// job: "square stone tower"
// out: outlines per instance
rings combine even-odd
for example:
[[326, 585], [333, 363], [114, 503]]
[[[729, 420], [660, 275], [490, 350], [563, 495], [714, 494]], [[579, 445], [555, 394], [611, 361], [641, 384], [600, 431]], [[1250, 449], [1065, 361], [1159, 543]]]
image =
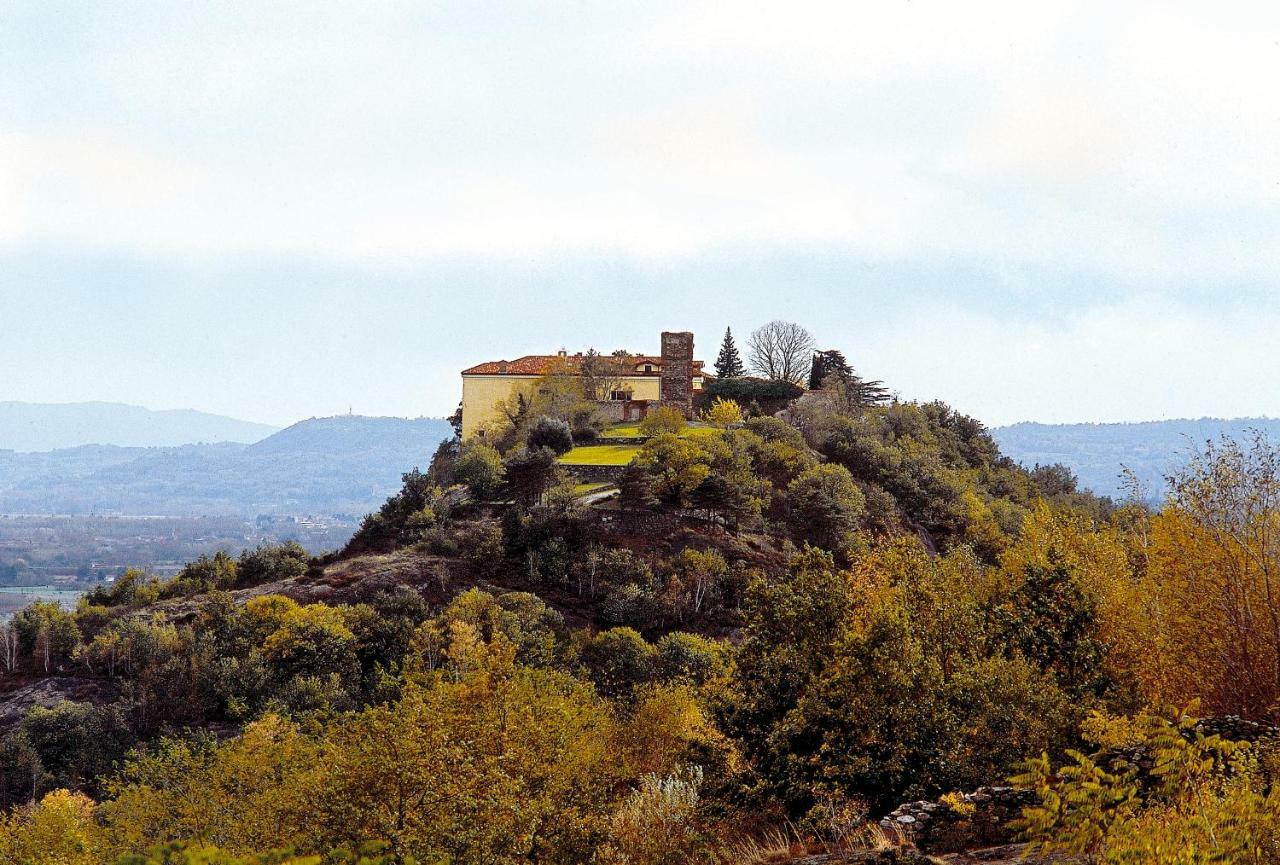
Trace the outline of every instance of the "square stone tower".
[[694, 340], [692, 332], [661, 332], [660, 405], [672, 406], [680, 410], [686, 418], [693, 419], [693, 347]]

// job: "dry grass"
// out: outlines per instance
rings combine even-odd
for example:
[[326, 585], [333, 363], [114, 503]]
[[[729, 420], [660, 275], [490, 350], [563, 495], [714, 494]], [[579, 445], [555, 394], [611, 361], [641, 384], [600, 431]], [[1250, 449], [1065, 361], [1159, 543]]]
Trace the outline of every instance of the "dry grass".
[[776, 829], [769, 832], [762, 838], [747, 838], [729, 845], [722, 851], [721, 860], [726, 865], [779, 865], [810, 853], [809, 846], [789, 829], [785, 831]]
[[[798, 859], [824, 853], [838, 858], [841, 853], [855, 853], [861, 851], [887, 851], [898, 847], [876, 823], [869, 822], [861, 825], [835, 845], [804, 837], [789, 823], [785, 830], [772, 829], [761, 838], [746, 838], [730, 844], [722, 850], [718, 861], [726, 865], [786, 865]], [[833, 865], [840, 859], [832, 858]]]

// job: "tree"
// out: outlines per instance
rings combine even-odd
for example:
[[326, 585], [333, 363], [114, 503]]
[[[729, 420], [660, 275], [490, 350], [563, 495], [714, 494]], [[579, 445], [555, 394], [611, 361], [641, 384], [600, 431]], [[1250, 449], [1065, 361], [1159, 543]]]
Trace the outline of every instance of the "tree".
[[508, 487], [512, 495], [520, 505], [527, 508], [536, 505], [555, 480], [558, 470], [555, 452], [548, 448], [543, 447], [531, 449], [527, 448], [507, 457], [505, 461], [505, 469]]
[[714, 366], [717, 378], [722, 379], [738, 378], [745, 374], [745, 368], [730, 329], [727, 327], [720, 351]]
[[332, 674], [348, 677], [358, 668], [355, 652], [356, 644], [355, 636], [346, 624], [342, 610], [321, 603], [295, 607], [286, 614], [280, 628], [268, 636], [263, 645], [264, 656], [278, 668], [290, 675], [325, 676]]
[[55, 666], [69, 659], [81, 640], [81, 634], [73, 616], [54, 602], [35, 602], [22, 610], [13, 617], [21, 651], [29, 655], [48, 673]]
[[1236, 713], [1253, 718], [1267, 717], [1280, 698], [1280, 448], [1256, 431], [1250, 440], [1210, 442], [1194, 454], [1183, 470], [1170, 478], [1170, 503], [1152, 521], [1150, 564], [1161, 610], [1158, 646], [1180, 660], [1166, 672], [1163, 699], [1182, 703], [1201, 696], [1208, 712]]
[[657, 652], [637, 631], [629, 627], [617, 627], [599, 633], [583, 647], [581, 656], [600, 692], [614, 697], [631, 692], [633, 688], [651, 681], [657, 673]]
[[569, 422], [560, 419], [542, 416], [534, 421], [530, 427], [527, 438], [527, 446], [531, 449], [547, 448], [551, 450], [558, 456], [566, 453], [573, 448], [573, 437]]
[[16, 668], [19, 655], [19, 637], [15, 622], [11, 618], [4, 622], [0, 622], [0, 660], [6, 672], [12, 673]]
[[856, 373], [840, 351], [832, 349], [814, 353], [808, 384], [810, 390], [822, 389], [832, 394], [840, 411], [849, 414], [857, 414], [865, 407], [883, 404], [889, 400], [891, 394], [880, 380], [866, 380]]
[[720, 474], [712, 473], [705, 478], [690, 492], [689, 501], [693, 507], [706, 511], [709, 519], [715, 521], [719, 515], [725, 516], [730, 527], [736, 528], [736, 517], [746, 506], [747, 497], [742, 488]]
[[795, 384], [802, 382], [811, 365], [811, 358], [814, 347], [813, 337], [806, 329], [795, 323], [775, 320], [753, 331], [748, 342], [750, 364], [754, 370], [770, 379], [786, 381]]
[[737, 402], [717, 397], [704, 414], [705, 420], [715, 426], [723, 429], [743, 423], [743, 413]]
[[[310, 558], [305, 549], [294, 540], [278, 545], [262, 545], [252, 551], [246, 550], [240, 557], [235, 570], [238, 586], [254, 586], [288, 579], [300, 576], [306, 572]], [[406, 479], [413, 475], [425, 481], [425, 476], [415, 470]], [[423, 501], [422, 505], [412, 510], [419, 510], [427, 503]]]
[[645, 417], [640, 423], [639, 428], [642, 435], [651, 437], [666, 433], [677, 434], [685, 428], [686, 420], [683, 414], [677, 409], [671, 406], [662, 405], [648, 412]]
[[609, 400], [615, 391], [630, 390], [626, 383], [634, 364], [633, 358], [625, 350], [618, 350], [609, 355], [605, 355], [590, 347], [584, 356], [579, 368], [583, 389], [588, 399], [599, 400]]
[[491, 498], [499, 489], [503, 476], [502, 458], [496, 449], [483, 441], [473, 440], [462, 446], [453, 470], [453, 478], [456, 482], [465, 484], [476, 499], [485, 500]]
[[1089, 694], [1101, 694], [1106, 684], [1104, 669], [1105, 648], [1099, 637], [1099, 625], [1096, 601], [1086, 594], [1077, 576], [1064, 563], [1056, 562], [1047, 567], [1039, 564], [1027, 564], [1023, 583], [999, 612], [1005, 621], [1005, 637], [1010, 649], [1055, 676], [1062, 688], [1077, 700]]
[[627, 508], [641, 510], [655, 506], [659, 501], [656, 492], [657, 480], [653, 475], [633, 459], [623, 470], [618, 482], [621, 502]]
[[824, 387], [829, 376], [834, 375], [844, 377], [852, 376], [853, 370], [840, 350], [831, 349], [823, 351], [818, 351], [813, 354], [811, 369], [808, 384], [809, 390], [816, 390]]
[[827, 376], [821, 387], [833, 393], [839, 407], [845, 414], [856, 414], [866, 407], [885, 404], [890, 400], [890, 393], [880, 380], [865, 380], [851, 369], [847, 374], [832, 373]]
[[830, 464], [816, 466], [804, 472], [787, 486], [788, 518], [793, 532], [797, 538], [830, 550], [842, 549], [846, 546], [850, 535], [854, 532], [865, 509], [865, 499], [849, 471], [842, 466]]
[[693, 438], [664, 433], [648, 440], [634, 460], [637, 466], [657, 478], [656, 492], [660, 500], [682, 506], [688, 495], [712, 473], [709, 453]]
[[94, 819], [94, 803], [85, 795], [64, 790], [56, 790], [47, 794], [38, 804], [26, 809], [15, 810], [9, 815], [0, 815], [0, 861], [17, 865], [97, 865], [107, 860], [108, 847]]
[[714, 597], [721, 583], [729, 573], [729, 567], [722, 555], [716, 550], [699, 551], [687, 548], [681, 554], [677, 562], [677, 567], [683, 589], [696, 614], [700, 614], [710, 597]]

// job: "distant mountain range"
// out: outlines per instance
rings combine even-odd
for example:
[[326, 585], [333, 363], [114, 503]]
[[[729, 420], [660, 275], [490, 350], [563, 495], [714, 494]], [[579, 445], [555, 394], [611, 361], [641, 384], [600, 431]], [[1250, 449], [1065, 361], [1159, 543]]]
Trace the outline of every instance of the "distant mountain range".
[[37, 453], [0, 451], [0, 513], [35, 513], [156, 515], [365, 514], [399, 488], [401, 474], [417, 466], [425, 469], [440, 441], [454, 434], [446, 420], [343, 416], [303, 421], [253, 443], [184, 444], [172, 447], [125, 447], [95, 444]]
[[195, 443], [256, 442], [278, 431], [276, 427], [188, 409], [155, 411], [137, 406], [105, 402], [50, 404], [15, 402], [0, 402], [0, 450], [35, 452], [89, 445], [113, 445], [123, 447], [170, 447]]
[[1123, 467], [1131, 469], [1141, 482], [1147, 498], [1159, 500], [1166, 491], [1165, 476], [1183, 465], [1193, 449], [1223, 435], [1239, 438], [1255, 429], [1280, 442], [1280, 419], [1262, 418], [1221, 419], [1201, 418], [1136, 423], [1070, 424], [1021, 423], [991, 430], [1002, 451], [1024, 465], [1063, 463], [1076, 473], [1082, 485], [1100, 494], [1123, 497], [1125, 493], [1120, 478]]

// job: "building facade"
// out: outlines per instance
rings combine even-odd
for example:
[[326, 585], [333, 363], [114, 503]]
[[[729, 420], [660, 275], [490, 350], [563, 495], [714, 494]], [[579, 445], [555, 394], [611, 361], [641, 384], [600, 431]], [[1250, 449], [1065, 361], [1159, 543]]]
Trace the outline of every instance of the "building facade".
[[[606, 369], [605, 375], [595, 375], [598, 391], [595, 395], [598, 407], [616, 421], [641, 420], [652, 405], [673, 405], [691, 418], [693, 410], [693, 395], [704, 385], [703, 361], [693, 360], [693, 334], [689, 332], [664, 332], [661, 336], [661, 354], [655, 355], [603, 356], [594, 362]], [[589, 374], [593, 371], [584, 353], [568, 354], [563, 351], [552, 355], [529, 355], [510, 361], [504, 360], [482, 363], [462, 371], [462, 436], [465, 441], [504, 421], [499, 405], [521, 394], [530, 401], [546, 376], [556, 373], [581, 376], [586, 366]]]

